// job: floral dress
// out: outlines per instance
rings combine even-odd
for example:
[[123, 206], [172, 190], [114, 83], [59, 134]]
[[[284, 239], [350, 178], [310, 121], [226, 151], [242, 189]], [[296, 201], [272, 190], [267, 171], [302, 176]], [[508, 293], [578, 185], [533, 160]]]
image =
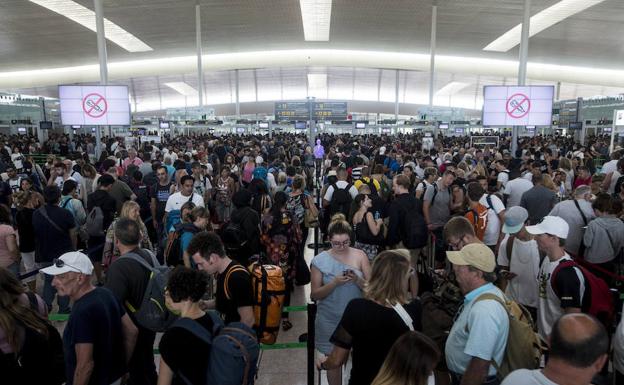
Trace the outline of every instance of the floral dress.
[[299, 256], [302, 239], [302, 233], [299, 225], [290, 212], [283, 212], [281, 221], [274, 225], [273, 214], [269, 212], [263, 216], [261, 221], [262, 229], [261, 242], [265, 246], [268, 260], [273, 264], [280, 266], [287, 279], [293, 281], [295, 274], [295, 261]]

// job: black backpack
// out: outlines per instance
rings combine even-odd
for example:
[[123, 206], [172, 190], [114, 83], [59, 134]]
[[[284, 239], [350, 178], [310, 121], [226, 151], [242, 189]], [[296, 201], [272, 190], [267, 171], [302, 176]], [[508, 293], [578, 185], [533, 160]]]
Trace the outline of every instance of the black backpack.
[[339, 189], [335, 183], [331, 185], [333, 188], [333, 192], [332, 197], [330, 203], [330, 217], [338, 213], [343, 213], [348, 220], [352, 201], [353, 200], [349, 191], [352, 186], [353, 185], [349, 183], [344, 189]]
[[174, 230], [168, 234], [166, 246], [164, 252], [164, 256], [167, 266], [177, 266], [183, 264], [183, 252], [181, 246], [181, 237], [184, 232], [190, 232], [194, 234], [198, 232], [197, 227], [190, 223], [179, 223], [174, 226]]
[[[0, 368], [3, 379], [8, 384], [42, 384], [59, 385], [64, 383], [66, 379], [63, 344], [59, 331], [46, 320], [45, 322], [48, 334], [48, 338], [34, 330], [24, 326], [24, 338], [22, 346], [18, 353], [0, 353]], [[38, 305], [36, 297], [33, 293], [27, 292], [32, 310], [38, 313]]]
[[[368, 177], [369, 179], [369, 181], [364, 183], [369, 186], [372, 195], [377, 195], [378, 197], [378, 191], [375, 185], [374, 181], [375, 181], [372, 177]], [[362, 180], [363, 180], [363, 178], [359, 178]]]
[[236, 255], [235, 253], [239, 252], [246, 244], [248, 240], [247, 236], [242, 228], [240, 223], [236, 223], [231, 221], [224, 227], [221, 237], [225, 247], [228, 254]]
[[[403, 214], [403, 218], [405, 218], [405, 223], [402, 225], [405, 232], [402, 241], [405, 247], [409, 249], [416, 249], [424, 247], [427, 243], [428, 235], [428, 231], [424, 216], [422, 213], [422, 203], [414, 198], [414, 204], [411, 209]], [[418, 205], [421, 205], [420, 210], [418, 210]], [[422, 214], [417, 214], [419, 212]]]
[[133, 188], [133, 192], [136, 196], [136, 203], [139, 204], [141, 213], [146, 213], [150, 212], [150, 201], [148, 189], [147, 185], [138, 185]]

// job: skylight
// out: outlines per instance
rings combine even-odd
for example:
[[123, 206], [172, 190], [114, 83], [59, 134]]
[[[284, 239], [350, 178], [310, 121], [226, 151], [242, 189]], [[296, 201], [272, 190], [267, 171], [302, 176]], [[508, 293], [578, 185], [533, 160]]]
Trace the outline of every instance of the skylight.
[[306, 41], [329, 41], [331, 16], [332, 0], [300, 0], [300, 5], [304, 31], [304, 36]]
[[196, 96], [198, 95], [198, 91], [186, 83], [184, 82], [169, 82], [163, 84], [168, 87], [185, 96]]
[[[96, 23], [95, 12], [71, 0], [29, 0], [32, 2], [61, 15], [95, 32], [96, 32]], [[104, 23], [105, 37], [122, 48], [130, 52], [137, 52], [152, 51], [153, 49], [135, 36], [126, 31], [122, 28], [104, 17]]]
[[[567, 18], [572, 16], [606, 0], [563, 0], [538, 13], [530, 18], [530, 23], [529, 36], [531, 37], [556, 24]], [[521, 34], [522, 24], [519, 24], [505, 33], [482, 49], [488, 51], [507, 52], [521, 42]]]

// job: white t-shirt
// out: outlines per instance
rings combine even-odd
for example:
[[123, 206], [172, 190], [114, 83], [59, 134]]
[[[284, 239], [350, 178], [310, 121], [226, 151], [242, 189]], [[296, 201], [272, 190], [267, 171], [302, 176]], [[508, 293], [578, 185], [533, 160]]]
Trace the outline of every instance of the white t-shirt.
[[[169, 196], [165, 208], [165, 212], [170, 212], [174, 210], [180, 210], [183, 204], [189, 201], [190, 196], [183, 196], [181, 192], [177, 192]], [[196, 193], [193, 193], [192, 202], [195, 203], [196, 207], [200, 206], [204, 208], [204, 201], [202, 196]]]
[[[423, 181], [417, 184], [416, 189], [415, 191], [419, 191], [422, 192], [426, 191], [426, 188], [428, 188], [433, 185], [431, 184], [426, 180], [423, 180]], [[424, 182], [424, 186], [423, 184]]]
[[541, 369], [532, 370], [524, 369], [520, 369], [514, 371], [507, 376], [503, 381], [501, 385], [558, 385], [558, 384], [550, 380], [542, 373]]
[[602, 165], [601, 173], [606, 175], [612, 172], [617, 171], [617, 164], [618, 160], [617, 159], [615, 160], [611, 160]]
[[[543, 340], [547, 341], [555, 321], [565, 314], [561, 301], [554, 291], [551, 284], [551, 275], [559, 263], [565, 260], [571, 260], [571, 258], [567, 253], [559, 260], [552, 262], [547, 256], [543, 261], [540, 267], [538, 278], [538, 292], [539, 296], [538, 303], [538, 331]], [[583, 294], [585, 290], [585, 283], [581, 271], [577, 268], [573, 268], [580, 282], [580, 290], [579, 297], [582, 303]]]
[[497, 244], [500, 231], [501, 223], [498, 214], [505, 209], [503, 202], [494, 194], [490, 195], [492, 207], [489, 206], [487, 199], [488, 194], [484, 194], [479, 201], [479, 203], [488, 208], [487, 224], [484, 236], [484, 243], [489, 246]]
[[504, 170], [500, 172], [499, 171], [497, 178], [497, 182], [500, 182], [502, 187], [501, 186], [501, 190], [505, 190], [504, 189], [507, 184], [509, 180], [509, 170]]
[[23, 168], [23, 160], [24, 158], [22, 154], [18, 152], [11, 155], [11, 159], [16, 169], [19, 170]]
[[532, 172], [526, 172], [526, 174], [525, 172], [523, 176], [522, 174], [522, 178], [526, 179], [527, 180], [532, 182], [532, 178], [533, 176]]
[[509, 266], [509, 271], [516, 274], [516, 277], [510, 280], [506, 290], [506, 295], [517, 302], [524, 305], [536, 308], [538, 304], [538, 287], [536, 283], [536, 278], [539, 273], [539, 266], [540, 258], [538, 246], [536, 240], [525, 241], [515, 238], [511, 255], [511, 266], [507, 254], [507, 243], [510, 235], [506, 235], [501, 243], [498, 254], [497, 261], [500, 266]]
[[506, 183], [504, 190], [504, 194], [508, 195], [507, 202], [507, 208], [520, 205], [522, 194], [527, 191], [533, 187], [533, 183], [527, 179], [521, 178], [516, 178]]
[[609, 194], [613, 194], [616, 186], [617, 181], [621, 176], [621, 174], [616, 170], [617, 171], [613, 171], [613, 173], [611, 179], [610, 185], [607, 191]]
[[[323, 199], [327, 201], [331, 201], [333, 195], [334, 189], [332, 185], [330, 185], [327, 189]], [[335, 184], [337, 188], [342, 189], [346, 188], [347, 187], [349, 183], [345, 181], [340, 181], [340, 180], [335, 183]], [[356, 189], [354, 185], [353, 184], [349, 190], [350, 195], [354, 200], [357, 195], [358, 193], [357, 187]]]

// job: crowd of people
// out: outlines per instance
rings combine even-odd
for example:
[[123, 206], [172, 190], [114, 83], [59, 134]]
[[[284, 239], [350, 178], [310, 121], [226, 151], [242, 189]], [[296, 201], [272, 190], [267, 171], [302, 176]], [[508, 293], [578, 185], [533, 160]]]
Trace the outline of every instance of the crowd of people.
[[[52, 134], [44, 144], [29, 136], [0, 137], [0, 366], [8, 383], [59, 384], [211, 384], [211, 343], [197, 333], [214, 334], [218, 323], [254, 328], [257, 304], [248, 267], [252, 262], [280, 267], [285, 285], [283, 306], [288, 306], [295, 287], [311, 283], [310, 299], [317, 303], [314, 344], [319, 353], [317, 368], [325, 371], [329, 385], [342, 385], [344, 364], [351, 358], [350, 384], [385, 385], [443, 383], [463, 384], [601, 384], [611, 375], [616, 383], [624, 383], [624, 326], [619, 322], [624, 242], [624, 150], [609, 151], [607, 137], [588, 137], [584, 145], [562, 136], [521, 137], [512, 155], [510, 137], [500, 136], [498, 148], [471, 145], [470, 137], [436, 137], [433, 148], [424, 149], [420, 134], [354, 136], [323, 134], [311, 145], [305, 136], [279, 132], [273, 136], [205, 135], [163, 137], [161, 143], [141, 143], [140, 139], [103, 138], [103, 151], [97, 155], [93, 136]], [[163, 295], [169, 314], [194, 321], [190, 327], [173, 322], [158, 330], [145, 324], [143, 314], [155, 277], [165, 265], [175, 267], [165, 278]], [[518, 355], [529, 363], [531, 351], [515, 337], [521, 329], [540, 344], [536, 365], [518, 365]], [[428, 325], [444, 328], [439, 309], [453, 307], [443, 339], [435, 338]], [[51, 313], [70, 314], [61, 337], [46, 319]], [[319, 253], [307, 264], [304, 255], [309, 241], [319, 244]], [[440, 287], [454, 287], [459, 296], [454, 300], [440, 295]], [[160, 359], [157, 371], [153, 351], [157, 332], [164, 332], [158, 344]], [[289, 330], [294, 324], [283, 311], [279, 328]], [[523, 318], [511, 314], [521, 308]]]

